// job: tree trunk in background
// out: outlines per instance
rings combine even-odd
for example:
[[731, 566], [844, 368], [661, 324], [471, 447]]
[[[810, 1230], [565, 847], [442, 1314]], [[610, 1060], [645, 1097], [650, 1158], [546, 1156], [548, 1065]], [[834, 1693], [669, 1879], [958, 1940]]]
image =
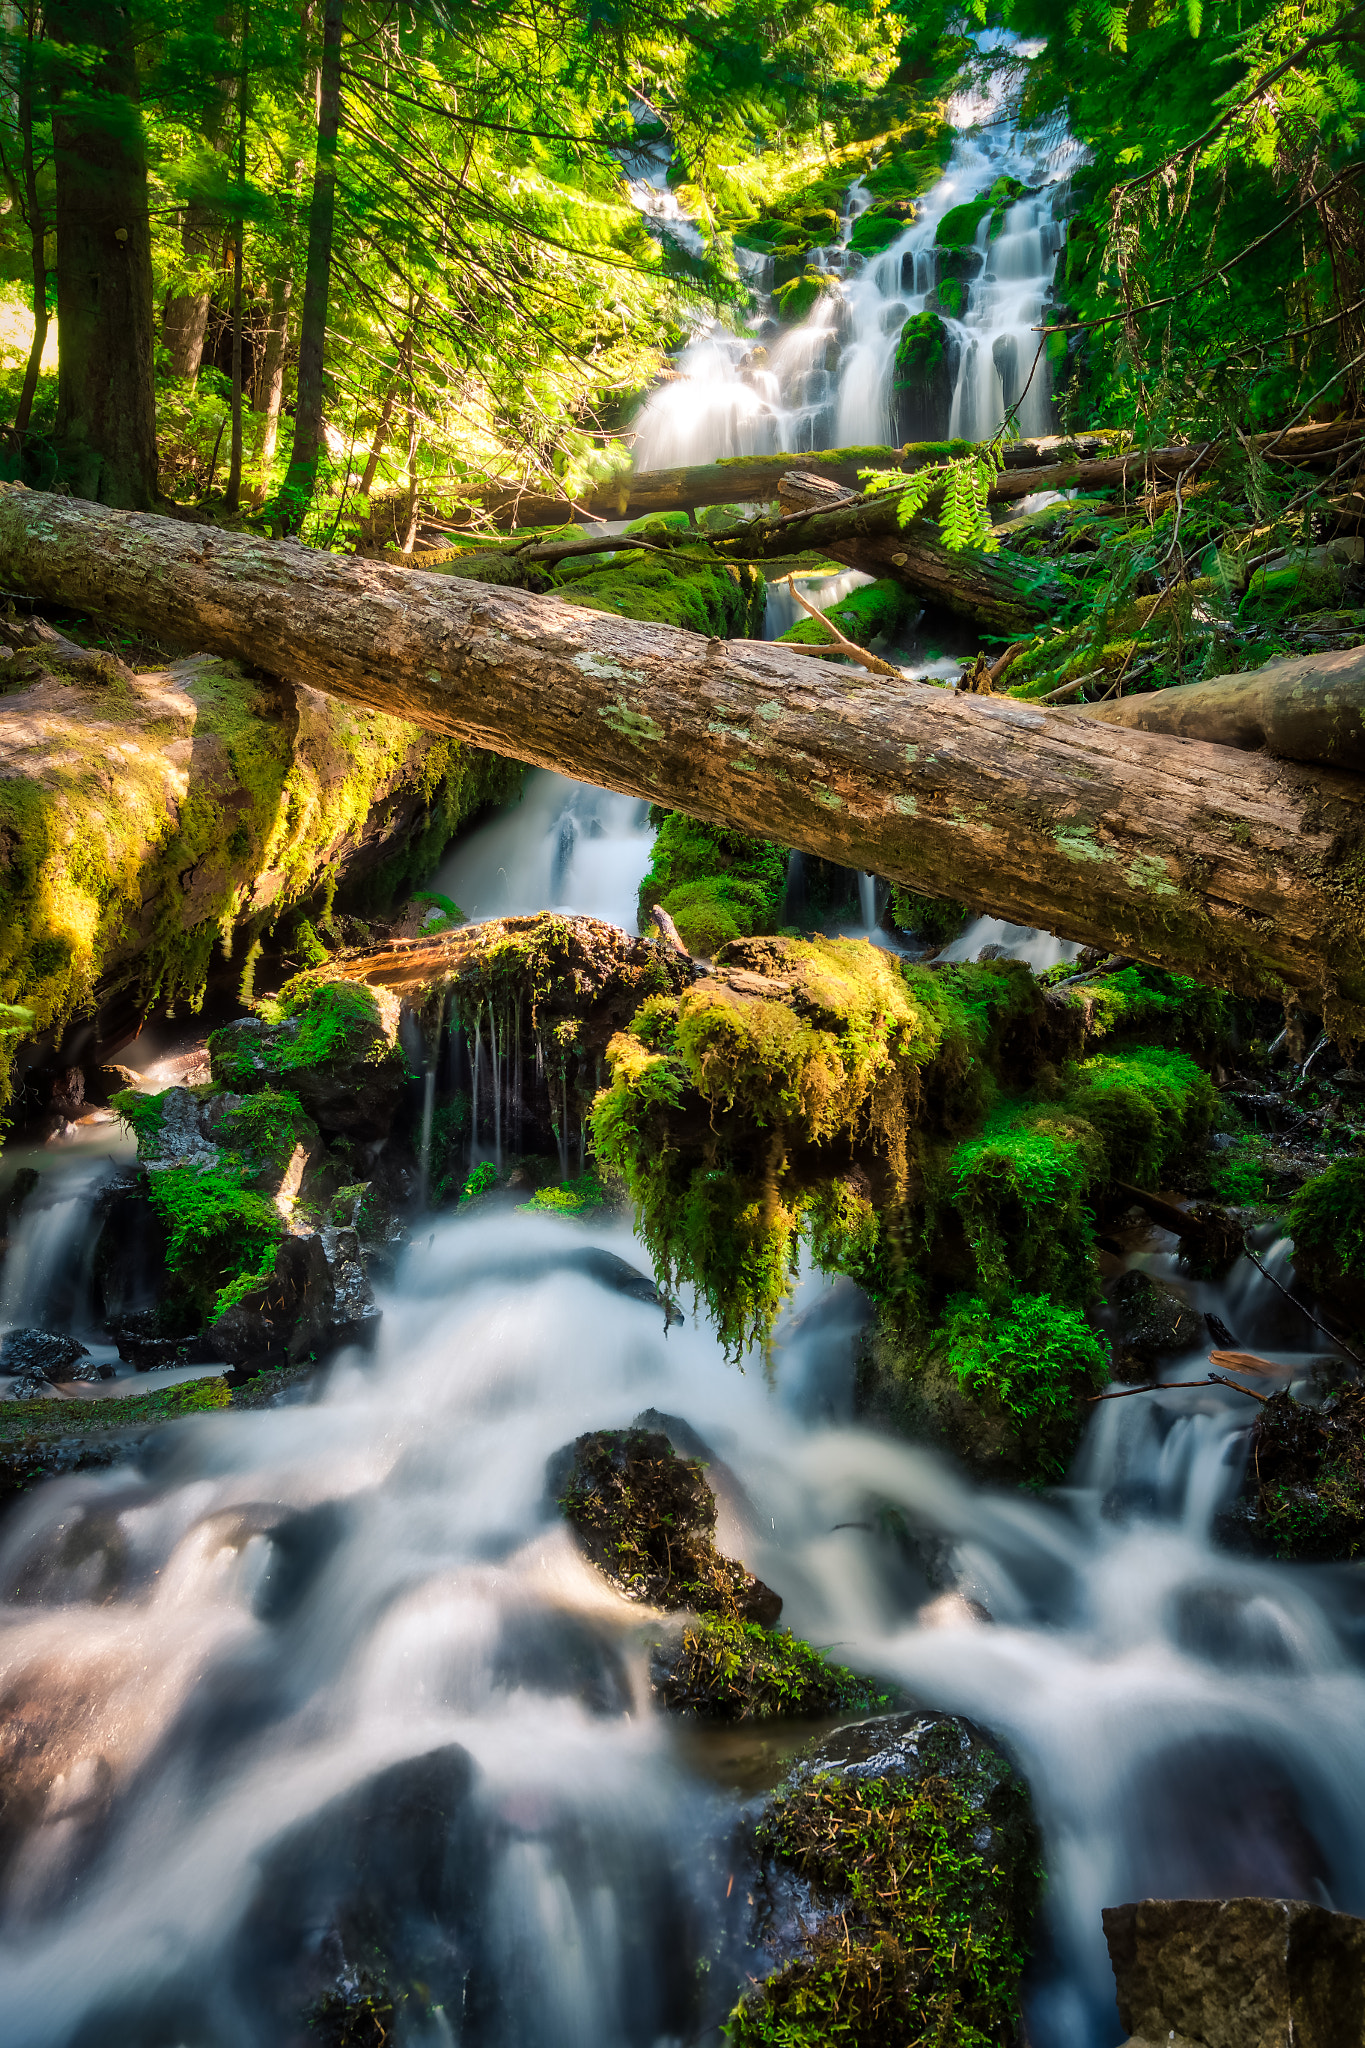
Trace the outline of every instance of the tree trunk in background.
[[128, 508], [155, 504], [157, 462], [153, 368], [153, 286], [145, 145], [141, 126], [131, 9], [108, 0], [49, 0], [46, 26], [53, 42], [94, 52], [93, 63], [67, 113], [60, 98], [54, 111], [59, 349], [57, 435], [72, 488], [79, 496]]
[[[190, 382], [196, 380], [201, 367], [212, 295], [210, 291], [169, 295], [163, 316], [162, 339], [169, 353], [174, 374]], [[181, 235], [182, 248], [187, 260], [213, 256], [221, 240], [222, 226], [218, 216], [202, 202], [192, 201], [187, 204]]]
[[9, 589], [60, 601], [185, 646], [205, 648], [437, 731], [1005, 916], [1247, 993], [1294, 1001], [1343, 1039], [1365, 1039], [1365, 777], [1192, 740], [1142, 733], [1026, 703], [838, 672], [793, 648], [752, 641], [720, 642], [514, 590], [147, 517], [111, 512], [6, 485], [0, 488], [0, 575]]
[[322, 435], [323, 379], [335, 209], [336, 160], [340, 122], [341, 53], [345, 0], [325, 0], [316, 161], [309, 217], [309, 237], [299, 350], [298, 391], [290, 468], [280, 497], [282, 521], [287, 530], [297, 530], [314, 492]]
[[234, 260], [230, 469], [225, 499], [226, 511], [236, 513], [240, 502], [243, 450], [243, 280], [249, 87], [249, 10], [243, 7], [241, 26], [241, 68], [238, 83], [238, 135], [237, 139], [238, 209], [234, 245]]
[[403, 365], [407, 362], [413, 339], [413, 331], [410, 325], [399, 344], [399, 363], [384, 399], [359, 487], [361, 497], [368, 497], [388, 438], [393, 413], [403, 376]]
[[261, 371], [253, 399], [253, 409], [267, 415], [262, 443], [261, 460], [263, 476], [274, 456], [282, 400], [288, 337], [288, 319], [292, 295], [292, 276], [287, 268], [282, 268], [272, 277], [269, 322], [264, 346]]
[[38, 191], [33, 132], [34, 125], [33, 46], [41, 35], [38, 7], [35, 0], [26, 10], [18, 10], [26, 34], [14, 76], [5, 79], [13, 99], [14, 122], [20, 137], [20, 161], [17, 171], [0, 147], [0, 170], [12, 204], [28, 229], [31, 279], [30, 296], [35, 328], [12, 430], [21, 442], [28, 429], [49, 326], [46, 292], [45, 244], [47, 221]]

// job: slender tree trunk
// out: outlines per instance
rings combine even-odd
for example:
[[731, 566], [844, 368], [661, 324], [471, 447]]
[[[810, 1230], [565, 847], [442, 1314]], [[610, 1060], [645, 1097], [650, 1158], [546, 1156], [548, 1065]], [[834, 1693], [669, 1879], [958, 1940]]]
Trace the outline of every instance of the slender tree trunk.
[[418, 417], [416, 404], [412, 348], [412, 326], [408, 328], [406, 365], [408, 434], [407, 463], [407, 487], [405, 511], [405, 529], [401, 545], [403, 554], [411, 554], [415, 541], [418, 524], [418, 500], [417, 455], [419, 443]]
[[230, 466], [225, 501], [227, 512], [236, 513], [240, 503], [243, 449], [243, 281], [248, 101], [249, 9], [242, 9], [242, 37], [241, 68], [238, 85], [238, 209], [234, 253], [231, 424]]
[[261, 371], [254, 398], [253, 409], [265, 413], [266, 419], [261, 448], [262, 475], [267, 470], [275, 451], [282, 400], [288, 337], [288, 323], [293, 281], [289, 269], [285, 265], [272, 276], [269, 322], [263, 352]]
[[310, 206], [308, 250], [301, 325], [295, 431], [289, 471], [281, 495], [282, 522], [287, 529], [298, 529], [315, 489], [322, 430], [324, 360], [335, 209], [336, 160], [340, 125], [341, 58], [345, 0], [326, 0], [323, 22], [323, 50], [320, 77], [318, 130], [313, 192]]
[[368, 497], [388, 438], [393, 414], [403, 377], [403, 367], [412, 344], [412, 329], [410, 325], [399, 344], [399, 364], [384, 399], [359, 487], [361, 497]]
[[34, 334], [13, 426], [20, 437], [28, 432], [49, 325], [45, 247], [47, 217], [39, 197], [33, 135], [33, 46], [38, 34], [38, 7], [32, 4], [25, 17], [26, 47], [21, 55], [15, 98], [21, 145], [21, 189], [6, 163], [5, 174], [15, 205], [28, 222], [30, 244], [31, 298], [34, 321]]
[[141, 124], [131, 9], [108, 0], [49, 0], [46, 23], [52, 41], [94, 55], [76, 96], [68, 87], [54, 110], [59, 348], [57, 434], [73, 489], [79, 496], [125, 507], [149, 507], [157, 501], [151, 244], [145, 147]]
[[447, 734], [988, 910], [1246, 993], [1295, 1000], [1343, 1039], [1365, 1039], [1365, 776], [1186, 738], [1139, 732], [1018, 701], [836, 671], [793, 648], [748, 641], [718, 642], [672, 627], [624, 619], [521, 591], [86, 506], [60, 497], [0, 485], [0, 577], [8, 588], [67, 603], [189, 647], [204, 648]]
[[[168, 297], [162, 321], [162, 340], [168, 351], [173, 373], [188, 382], [195, 382], [201, 368], [212, 297], [210, 290], [172, 294]], [[221, 224], [213, 210], [197, 200], [187, 204], [181, 238], [185, 259], [198, 262], [214, 254], [221, 238]]]

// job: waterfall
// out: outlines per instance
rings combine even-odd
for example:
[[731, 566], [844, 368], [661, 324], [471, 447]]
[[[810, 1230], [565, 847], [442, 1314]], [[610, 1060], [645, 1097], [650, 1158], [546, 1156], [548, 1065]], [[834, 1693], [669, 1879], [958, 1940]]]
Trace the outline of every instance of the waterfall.
[[472, 921], [559, 909], [597, 917], [636, 932], [638, 887], [648, 866], [653, 838], [647, 803], [539, 769], [528, 775], [521, 799], [468, 834], [445, 857], [427, 887], [452, 897]]
[[[1002, 59], [987, 87], [960, 92], [948, 111], [957, 132], [944, 175], [918, 200], [916, 219], [879, 255], [864, 257], [849, 248], [853, 226], [874, 197], [859, 180], [849, 188], [837, 243], [812, 251], [807, 263], [833, 280], [801, 325], [783, 331], [771, 317], [760, 321], [758, 344], [711, 324], [697, 331], [678, 359], [675, 377], [651, 396], [636, 424], [636, 468], [645, 470], [704, 463], [727, 456], [894, 444], [906, 439], [988, 438], [1017, 399], [1020, 435], [1044, 434], [1052, 429], [1052, 385], [1038, 332], [1062, 243], [1069, 174], [1079, 158], [1078, 144], [1056, 123], [1031, 131], [1018, 124], [1019, 64], [1032, 47], [997, 31], [974, 38], [981, 57]], [[926, 311], [939, 312], [947, 332], [947, 380], [910, 397], [893, 389], [896, 350], [906, 319]], [[988, 195], [1002, 178], [1017, 182], [1024, 192], [983, 213], [970, 248], [953, 254], [937, 244], [938, 227], [950, 210]]]

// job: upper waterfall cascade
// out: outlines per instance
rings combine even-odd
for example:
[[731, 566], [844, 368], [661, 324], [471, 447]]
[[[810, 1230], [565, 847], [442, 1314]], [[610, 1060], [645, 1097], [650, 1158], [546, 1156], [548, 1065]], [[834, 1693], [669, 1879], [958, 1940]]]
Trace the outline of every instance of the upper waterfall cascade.
[[[949, 386], [914, 423], [917, 438], [989, 438], [1015, 402], [1020, 435], [1046, 434], [1053, 425], [1052, 384], [1039, 330], [1063, 238], [1068, 181], [1080, 153], [1074, 138], [1057, 122], [1033, 131], [1018, 125], [1016, 66], [984, 88], [960, 92], [947, 109], [957, 133], [945, 173], [917, 205], [916, 218], [882, 254], [862, 259], [848, 246], [854, 225], [874, 196], [856, 179], [846, 195], [838, 243], [811, 252], [807, 262], [828, 275], [830, 284], [801, 325], [773, 332], [761, 347], [712, 323], [694, 335], [676, 364], [681, 375], [652, 395], [636, 424], [636, 468], [645, 471], [747, 455], [896, 443], [905, 437], [893, 387], [896, 349], [906, 320], [927, 310], [940, 312], [948, 333]], [[962, 297], [940, 297], [947, 253], [936, 240], [946, 214], [989, 191], [1004, 177], [1024, 187], [993, 233], [991, 211], [977, 225], [974, 247], [952, 266], [964, 273]], [[771, 275], [771, 258], [747, 257], [744, 263], [761, 298]], [[1029, 45], [1011, 44], [1012, 54], [1027, 56]]]

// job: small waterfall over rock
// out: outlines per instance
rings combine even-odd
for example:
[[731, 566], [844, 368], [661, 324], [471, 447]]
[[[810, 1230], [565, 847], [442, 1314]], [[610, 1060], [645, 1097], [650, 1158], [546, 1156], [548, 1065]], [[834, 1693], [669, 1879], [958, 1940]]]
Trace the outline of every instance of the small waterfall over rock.
[[[1052, 382], [1038, 333], [1063, 237], [1067, 181], [1079, 147], [1058, 123], [1033, 132], [1017, 125], [1020, 62], [1032, 47], [992, 32], [975, 39], [984, 64], [995, 55], [999, 68], [983, 88], [960, 92], [948, 112], [958, 132], [944, 176], [916, 202], [916, 219], [879, 254], [862, 256], [849, 245], [854, 227], [874, 196], [856, 179], [846, 195], [838, 242], [810, 252], [808, 266], [829, 278], [828, 286], [801, 324], [784, 329], [772, 318], [760, 323], [758, 342], [730, 335], [716, 322], [697, 334], [679, 356], [675, 377], [652, 395], [637, 423], [636, 467], [648, 470], [742, 455], [899, 443], [909, 439], [987, 438], [1017, 401], [1021, 435], [1046, 434], [1052, 426]], [[751, 266], [760, 295], [772, 265]]]

